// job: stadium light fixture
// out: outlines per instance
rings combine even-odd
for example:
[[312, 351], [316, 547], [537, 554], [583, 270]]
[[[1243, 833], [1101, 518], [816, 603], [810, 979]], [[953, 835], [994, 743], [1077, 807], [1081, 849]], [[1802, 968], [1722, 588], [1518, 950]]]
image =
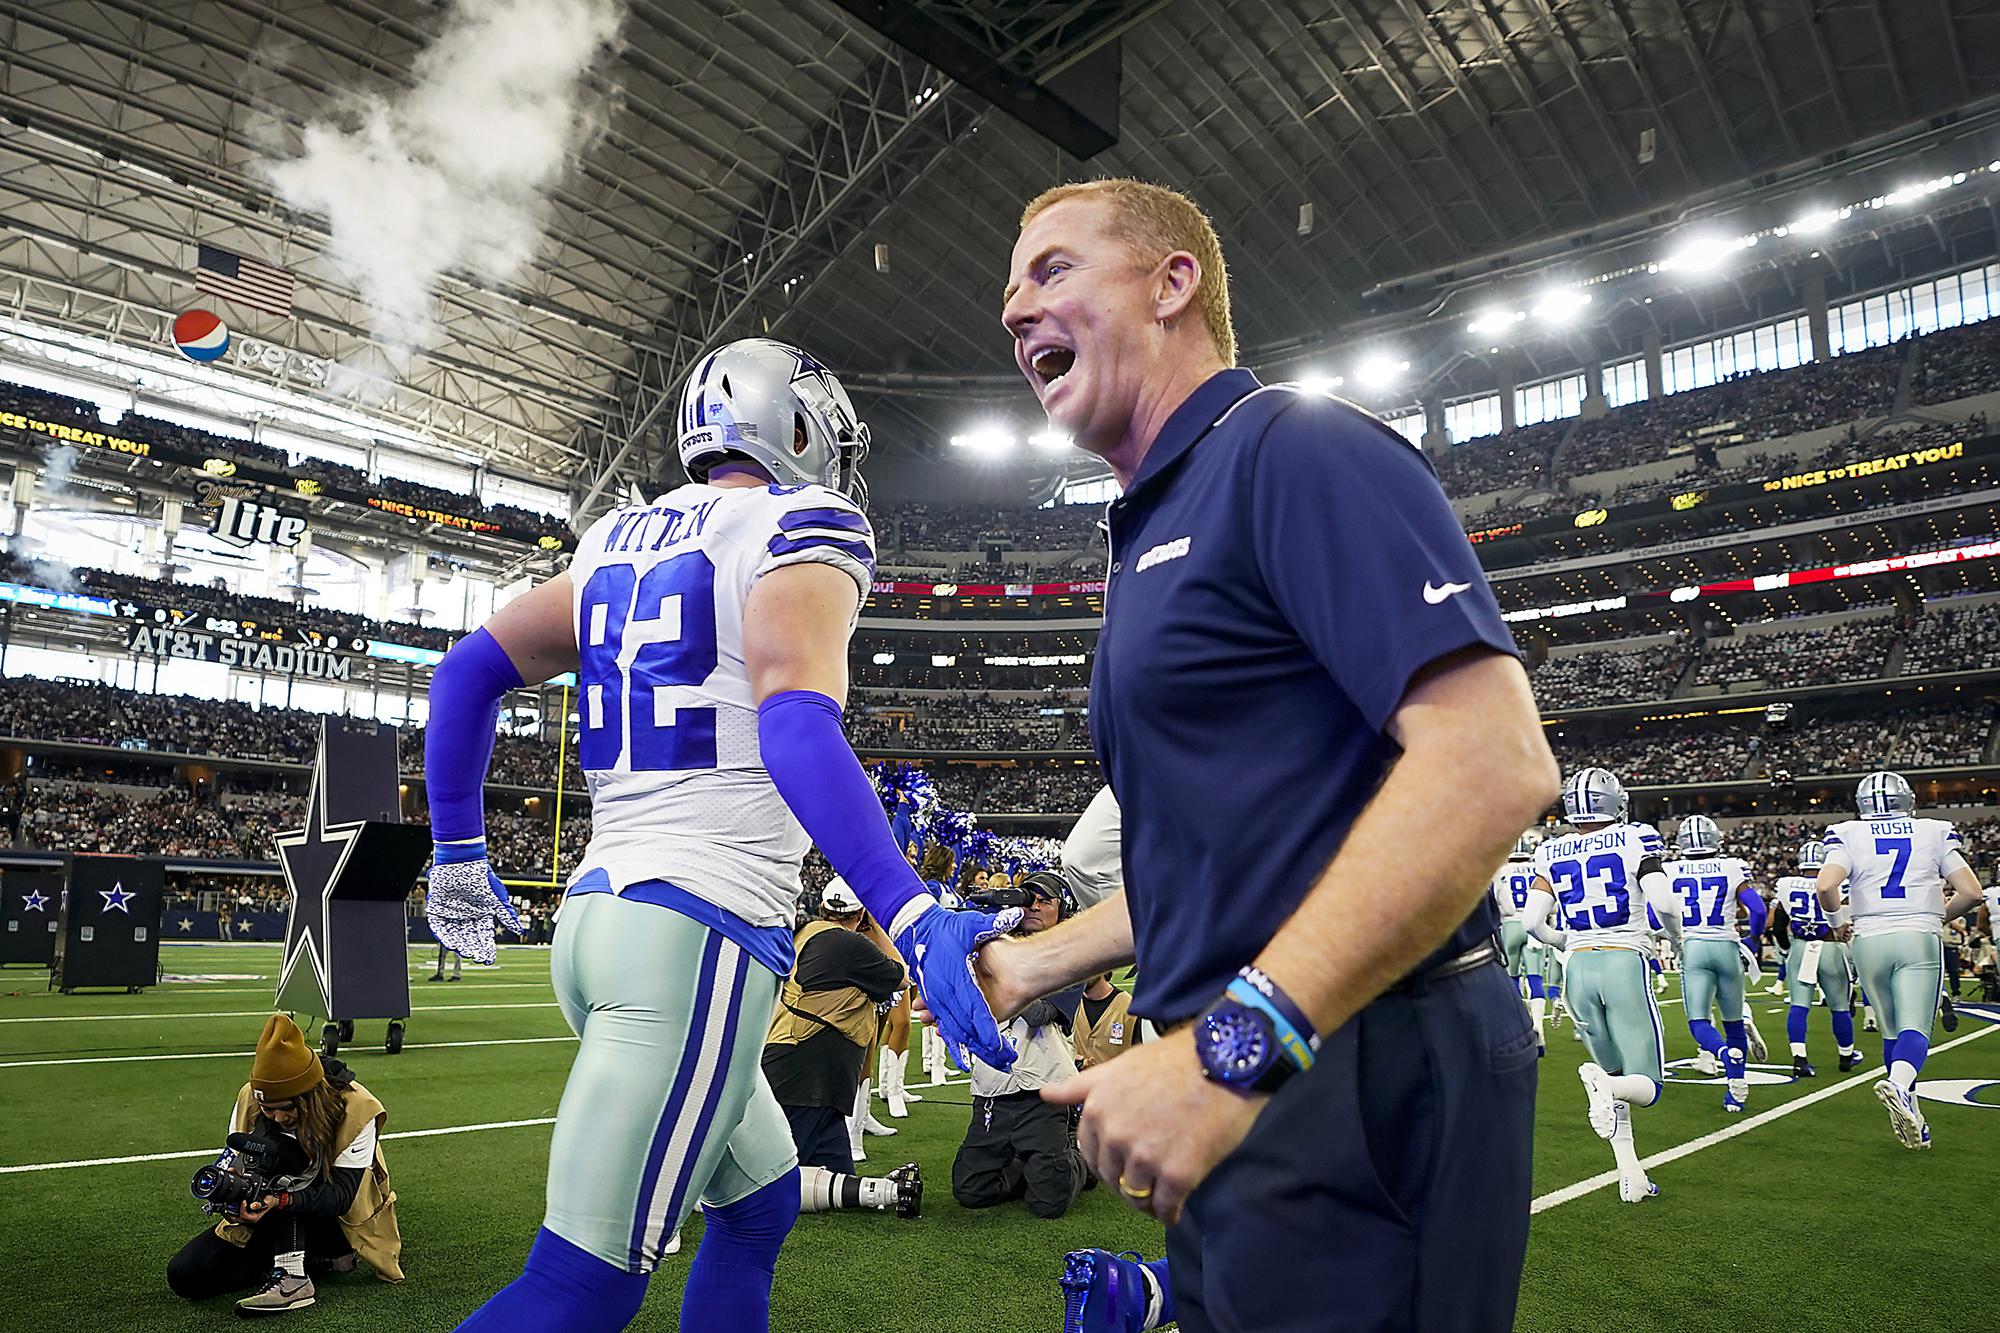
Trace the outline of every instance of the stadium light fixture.
[[1851, 210], [1820, 209], [1808, 212], [1789, 224], [1789, 231], [1807, 235], [1816, 235], [1825, 232], [1847, 215]]
[[1713, 234], [1703, 234], [1687, 238], [1660, 263], [1663, 269], [1700, 273], [1712, 272], [1721, 266], [1726, 259], [1746, 244], [1746, 238], [1728, 238]]
[[1003, 426], [985, 425], [951, 437], [950, 442], [954, 447], [985, 455], [996, 455], [1006, 453], [1014, 447], [1015, 438], [1012, 432]]
[[872, 657], [873, 664], [880, 666], [892, 665], [896, 660], [896, 653], [888, 651], [875, 653]]
[[1558, 288], [1545, 293], [1532, 310], [1535, 317], [1547, 323], [1560, 326], [1569, 324], [1575, 321], [1585, 306], [1591, 303], [1591, 294], [1572, 288]]
[[1410, 368], [1408, 360], [1399, 360], [1377, 353], [1365, 359], [1356, 368], [1355, 375], [1360, 384], [1369, 389], [1380, 389], [1388, 387]]
[[1339, 376], [1313, 375], [1304, 375], [1298, 381], [1299, 386], [1304, 392], [1320, 395], [1329, 395], [1345, 383], [1344, 378]]
[[1029, 436], [1029, 444], [1035, 448], [1047, 452], [1060, 452], [1073, 446], [1070, 436], [1051, 430], [1044, 430]]

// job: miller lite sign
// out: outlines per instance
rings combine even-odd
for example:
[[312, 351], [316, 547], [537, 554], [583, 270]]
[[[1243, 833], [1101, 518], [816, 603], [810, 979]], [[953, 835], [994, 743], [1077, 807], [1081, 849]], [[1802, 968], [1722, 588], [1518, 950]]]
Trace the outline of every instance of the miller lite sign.
[[248, 498], [254, 493], [248, 487], [220, 485], [205, 482], [200, 485], [200, 503], [215, 510], [213, 534], [221, 540], [242, 547], [258, 543], [294, 549], [308, 530], [308, 518]]

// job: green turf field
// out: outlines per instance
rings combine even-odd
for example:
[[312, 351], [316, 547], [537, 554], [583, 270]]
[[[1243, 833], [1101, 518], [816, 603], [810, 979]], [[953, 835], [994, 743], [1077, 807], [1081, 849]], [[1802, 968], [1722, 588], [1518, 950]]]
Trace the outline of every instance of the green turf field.
[[[1664, 1194], [1640, 1207], [1621, 1206], [1607, 1180], [1610, 1149], [1587, 1130], [1568, 1028], [1553, 1030], [1538, 1123], [1535, 1222], [1517, 1327], [1525, 1329], [1938, 1329], [1985, 1326], [1992, 1314], [1992, 1252], [1981, 1240], [2000, 1171], [2000, 1099], [1988, 1088], [1986, 1108], [1926, 1101], [1937, 1147], [1925, 1154], [1901, 1149], [1868, 1088], [1879, 1066], [1838, 1076], [1824, 1010], [1815, 1012], [1811, 1042], [1818, 1080], [1755, 1088], [1749, 1117], [1724, 1117], [1718, 1086], [1671, 1086], [1661, 1106], [1637, 1116], [1638, 1145]], [[228, 1302], [190, 1307], [165, 1290], [164, 1262], [203, 1223], [185, 1183], [217, 1143], [269, 1000], [276, 945], [166, 945], [164, 970], [184, 978], [142, 995], [46, 995], [40, 971], [0, 972], [0, 1179], [0, 1330], [196, 1329], [234, 1320]], [[446, 1330], [516, 1272], [539, 1219], [549, 1130], [573, 1047], [548, 989], [546, 949], [514, 948], [457, 984], [428, 984], [430, 952], [411, 950], [415, 1012], [402, 1056], [381, 1053], [381, 1023], [364, 1024], [343, 1054], [391, 1110], [389, 1157], [405, 1244], [406, 1285], [392, 1289], [360, 1273], [320, 1281], [320, 1303], [293, 1324], [390, 1330]], [[964, 1086], [933, 1090], [893, 1139], [870, 1139], [870, 1172], [919, 1159], [931, 1184], [921, 1221], [860, 1212], [802, 1217], [779, 1264], [773, 1327], [833, 1333], [1059, 1329], [1056, 1273], [1065, 1250], [1095, 1244], [1159, 1253], [1160, 1231], [1100, 1189], [1059, 1222], [1038, 1221], [1017, 1208], [967, 1213], [949, 1199], [949, 1164], [968, 1115]], [[1939, 1031], [1926, 1080], [2000, 1080], [2000, 1012], [1968, 1012], [1954, 1037]], [[699, 1221], [656, 1279], [636, 1328], [673, 1329], [681, 1276], [699, 1235]], [[1758, 997], [1758, 1018], [1778, 1061], [1784, 1052], [1781, 1001]], [[1667, 1004], [1670, 1058], [1693, 1054], [1676, 1002]]]

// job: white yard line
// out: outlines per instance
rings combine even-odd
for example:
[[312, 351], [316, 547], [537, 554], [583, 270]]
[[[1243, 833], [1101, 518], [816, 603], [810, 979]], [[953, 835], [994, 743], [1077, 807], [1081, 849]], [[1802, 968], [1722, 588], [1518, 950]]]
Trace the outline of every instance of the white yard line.
[[[249, 1059], [255, 1051], [234, 1051], [171, 1053], [101, 1057], [79, 1057], [0, 1061], [0, 1069], [39, 1067], [162, 1062], [220, 1058]], [[508, 1046], [528, 1044], [573, 1043], [578, 1039], [572, 1035], [527, 1038], [478, 1040], [434, 1043], [406, 1043], [403, 1051]]]
[[[261, 1018], [272, 1012], [269, 1008], [247, 1011], [216, 1011], [193, 1013], [158, 1012], [150, 1013], [103, 1014], [0, 1018], [0, 1024], [54, 1023], [88, 1021], [120, 1021]], [[555, 1001], [538, 1002], [417, 1006], [412, 1013], [522, 1009], [558, 1007]]]
[[[1829, 1086], [1642, 1159], [1641, 1165], [1647, 1169], [1676, 1161], [1749, 1132], [1763, 1125], [1857, 1087], [1871, 1086], [1883, 1076], [1879, 1069], [1854, 1071]], [[1540, 1196], [1533, 1201], [1531, 1212], [1538, 1213], [1575, 1200], [1617, 1183], [1620, 1174], [1614, 1169]], [[1989, 1025], [1931, 1049], [1931, 1057], [1999, 1031], [2000, 1026]]]

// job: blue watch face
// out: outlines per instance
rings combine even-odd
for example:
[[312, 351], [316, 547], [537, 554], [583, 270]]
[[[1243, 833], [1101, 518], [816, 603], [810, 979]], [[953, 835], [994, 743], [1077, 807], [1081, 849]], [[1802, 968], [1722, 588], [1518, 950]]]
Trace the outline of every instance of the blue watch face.
[[1247, 1084], [1256, 1081], [1278, 1059], [1279, 1051], [1275, 1035], [1267, 1021], [1246, 1008], [1224, 1006], [1210, 1012], [1202, 1020], [1203, 1064], [1217, 1079], [1234, 1084]]

